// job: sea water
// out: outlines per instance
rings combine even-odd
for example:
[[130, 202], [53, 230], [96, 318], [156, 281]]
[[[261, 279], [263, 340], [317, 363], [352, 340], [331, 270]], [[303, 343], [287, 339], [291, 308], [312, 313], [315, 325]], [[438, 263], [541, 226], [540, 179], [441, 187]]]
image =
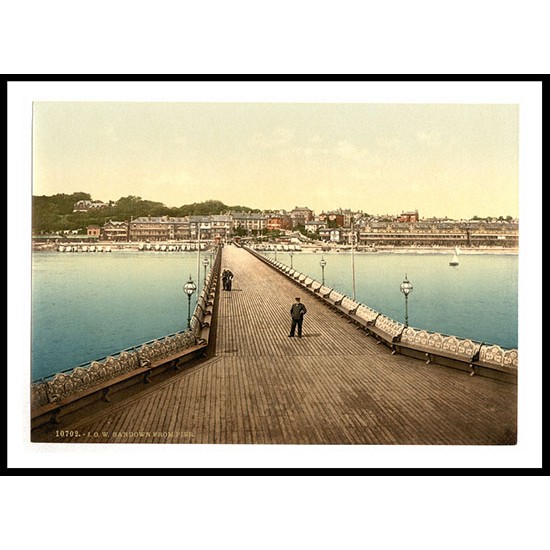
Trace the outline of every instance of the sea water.
[[[205, 272], [196, 252], [161, 252], [124, 250], [107, 253], [78, 253], [34, 252], [32, 259], [32, 332], [31, 345], [32, 379], [36, 380], [185, 329], [187, 325], [188, 301], [182, 287], [190, 277], [202, 287]], [[332, 252], [325, 254], [302, 251], [291, 256], [285, 252], [278, 252], [277, 259], [320, 281], [323, 273], [318, 261], [325, 259], [325, 284], [351, 297], [355, 285], [355, 299], [397, 321], [404, 322], [405, 299], [399, 287], [405, 275], [414, 287], [408, 298], [408, 320], [410, 326], [512, 348], [517, 348], [518, 330], [518, 256], [510, 254], [462, 254], [456, 267], [448, 266], [451, 256], [439, 253], [368, 253]], [[190, 312], [194, 310], [197, 292], [190, 303]]]
[[[193, 314], [197, 296], [204, 283], [204, 267], [198, 261], [196, 253], [115, 251], [110, 253], [78, 253], [34, 252], [32, 260], [32, 324], [31, 347], [32, 379], [36, 380], [92, 360], [97, 360], [131, 347], [187, 329], [189, 311]], [[190, 302], [182, 289], [190, 276], [198, 287]]]

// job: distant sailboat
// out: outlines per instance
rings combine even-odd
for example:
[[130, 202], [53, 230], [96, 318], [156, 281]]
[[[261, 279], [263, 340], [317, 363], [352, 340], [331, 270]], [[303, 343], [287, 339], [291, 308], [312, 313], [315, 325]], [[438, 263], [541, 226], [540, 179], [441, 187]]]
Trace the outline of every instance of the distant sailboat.
[[459, 265], [458, 256], [459, 252], [459, 248], [455, 246], [454, 253], [452, 260], [449, 263], [450, 266], [457, 266]]

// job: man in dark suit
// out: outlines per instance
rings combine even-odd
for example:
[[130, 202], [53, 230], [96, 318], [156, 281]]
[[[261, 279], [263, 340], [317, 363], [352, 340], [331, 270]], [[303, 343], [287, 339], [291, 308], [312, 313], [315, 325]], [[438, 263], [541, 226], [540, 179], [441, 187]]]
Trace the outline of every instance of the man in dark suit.
[[302, 336], [302, 328], [303, 318], [307, 310], [305, 306], [301, 302], [300, 297], [296, 297], [296, 301], [292, 306], [290, 311], [292, 322], [289, 337], [294, 337], [296, 328], [298, 329], [298, 337], [301, 338]]

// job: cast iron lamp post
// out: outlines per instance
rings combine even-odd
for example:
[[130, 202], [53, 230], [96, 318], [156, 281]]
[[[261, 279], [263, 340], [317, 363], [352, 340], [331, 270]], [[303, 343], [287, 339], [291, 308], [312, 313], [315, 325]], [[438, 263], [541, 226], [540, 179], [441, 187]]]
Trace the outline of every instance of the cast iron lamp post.
[[290, 259], [290, 266], [292, 270], [293, 267], [293, 254], [294, 256], [293, 252], [291, 252], [289, 253]]
[[188, 328], [190, 328], [190, 324], [191, 316], [190, 311], [191, 297], [194, 293], [196, 290], [196, 286], [192, 279], [190, 274], [189, 281], [184, 285], [183, 289], [188, 298], [188, 315], [187, 324]]
[[351, 237], [351, 252], [352, 274], [352, 297], [355, 302], [355, 265], [354, 258], [355, 236], [355, 232], [353, 222], [352, 220], [351, 227], [352, 232]]
[[408, 327], [408, 297], [409, 293], [413, 291], [413, 285], [408, 281], [407, 276], [406, 274], [403, 282], [401, 283], [400, 288], [401, 292], [404, 294], [405, 298], [405, 326]]
[[206, 257], [204, 257], [202, 261], [202, 262], [204, 269], [204, 280], [203, 285], [205, 284], [206, 280], [206, 271], [209, 264], [210, 263], [208, 258]]
[[327, 263], [325, 259], [323, 257], [318, 264], [321, 266], [322, 272], [322, 284], [324, 287], [325, 283], [325, 279], [324, 270]]

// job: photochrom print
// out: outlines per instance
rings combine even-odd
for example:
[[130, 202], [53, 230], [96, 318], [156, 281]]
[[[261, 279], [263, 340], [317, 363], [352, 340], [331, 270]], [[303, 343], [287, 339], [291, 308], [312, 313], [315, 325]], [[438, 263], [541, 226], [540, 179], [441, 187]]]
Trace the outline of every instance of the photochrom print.
[[33, 105], [32, 244], [31, 441], [36, 443], [282, 445], [513, 445], [517, 444], [519, 188], [519, 109], [517, 103], [361, 101], [35, 101]]

